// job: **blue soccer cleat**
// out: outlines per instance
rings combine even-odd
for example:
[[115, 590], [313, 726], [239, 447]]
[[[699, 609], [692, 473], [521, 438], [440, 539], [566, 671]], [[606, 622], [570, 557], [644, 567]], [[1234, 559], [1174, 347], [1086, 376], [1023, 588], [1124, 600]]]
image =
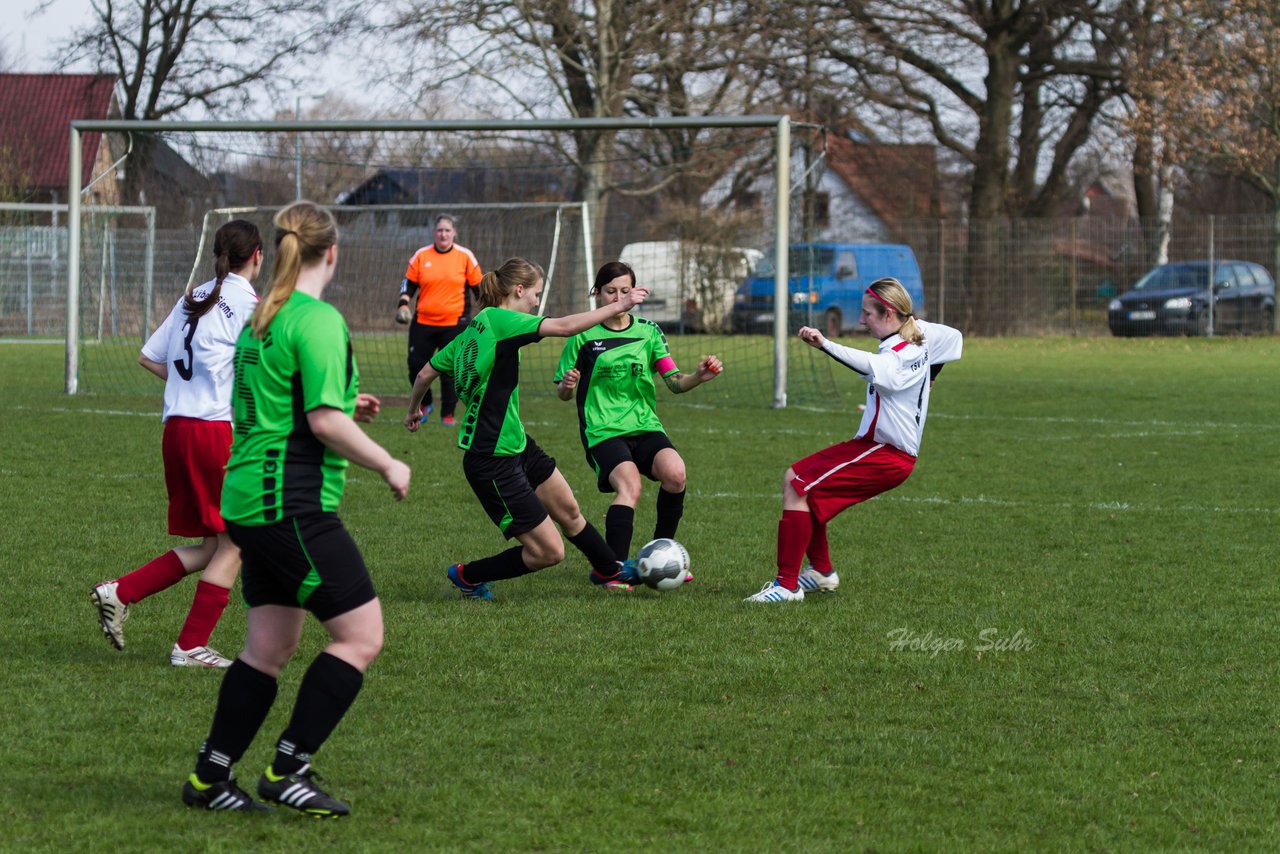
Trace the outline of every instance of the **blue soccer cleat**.
[[461, 571], [463, 564], [458, 563], [450, 566], [447, 572], [448, 579], [461, 591], [463, 599], [492, 600], [494, 597], [492, 592], [485, 583], [470, 584], [464, 581], [461, 576]]

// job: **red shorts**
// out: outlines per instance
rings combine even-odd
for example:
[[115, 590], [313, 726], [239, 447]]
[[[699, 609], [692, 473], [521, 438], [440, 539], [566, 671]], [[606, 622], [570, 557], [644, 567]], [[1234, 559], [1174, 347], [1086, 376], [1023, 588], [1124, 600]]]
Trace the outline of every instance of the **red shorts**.
[[812, 454], [793, 464], [791, 468], [797, 474], [791, 485], [800, 494], [807, 497], [810, 510], [817, 522], [825, 523], [850, 506], [860, 503], [899, 485], [911, 474], [916, 458], [892, 446], [865, 439], [851, 439]]
[[166, 483], [169, 499], [168, 521], [170, 534], [186, 537], [206, 537], [225, 532], [226, 528], [220, 512], [220, 504], [223, 482], [233, 436], [231, 423], [226, 421], [208, 421], [172, 415], [165, 423], [162, 444]]

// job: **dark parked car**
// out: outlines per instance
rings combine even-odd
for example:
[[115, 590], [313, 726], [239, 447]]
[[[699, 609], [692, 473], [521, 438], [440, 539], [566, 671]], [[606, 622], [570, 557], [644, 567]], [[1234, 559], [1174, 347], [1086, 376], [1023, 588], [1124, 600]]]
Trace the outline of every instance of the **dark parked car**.
[[[1141, 278], [1132, 289], [1109, 302], [1108, 321], [1111, 332], [1118, 336], [1165, 334], [1205, 335], [1209, 327], [1209, 260], [1199, 260], [1166, 264], [1156, 267]], [[1216, 333], [1234, 333], [1254, 331], [1269, 331], [1273, 328], [1276, 296], [1275, 281], [1266, 269], [1255, 263], [1231, 260], [1213, 262], [1213, 328]]]

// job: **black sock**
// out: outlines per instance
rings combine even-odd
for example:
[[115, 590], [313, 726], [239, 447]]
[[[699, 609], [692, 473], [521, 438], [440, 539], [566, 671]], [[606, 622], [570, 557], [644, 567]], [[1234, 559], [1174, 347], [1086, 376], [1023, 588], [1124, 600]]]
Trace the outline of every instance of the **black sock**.
[[628, 560], [633, 533], [634, 517], [634, 508], [623, 505], [616, 504], [610, 506], [606, 514], [606, 540], [616, 559], [623, 561]]
[[320, 748], [341, 720], [354, 701], [363, 684], [363, 674], [352, 665], [326, 652], [321, 652], [312, 663], [303, 677], [290, 721], [277, 743], [277, 751], [271, 764], [274, 774], [283, 775], [297, 772], [310, 762], [311, 755]]
[[674, 539], [683, 513], [685, 490], [678, 493], [671, 493], [659, 488], [657, 499], [657, 515], [654, 534], [654, 539], [663, 538]]
[[586, 556], [593, 569], [599, 574], [608, 577], [615, 575], [617, 571], [617, 560], [612, 549], [594, 526], [587, 521], [582, 531], [573, 536], [566, 536], [570, 543]]
[[523, 561], [523, 546], [516, 546], [495, 555], [464, 564], [461, 573], [464, 583], [473, 584], [514, 578], [533, 572]]
[[197, 777], [204, 783], [222, 782], [230, 778], [232, 765], [243, 756], [268, 714], [276, 696], [278, 685], [276, 679], [254, 668], [237, 658], [227, 670], [221, 684], [214, 716], [209, 735], [200, 750], [195, 769]]

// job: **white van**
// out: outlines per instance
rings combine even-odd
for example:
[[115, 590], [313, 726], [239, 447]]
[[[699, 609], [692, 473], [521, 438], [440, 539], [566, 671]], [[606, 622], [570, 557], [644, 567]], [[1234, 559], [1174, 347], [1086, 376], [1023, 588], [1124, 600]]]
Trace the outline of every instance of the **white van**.
[[686, 331], [716, 333], [729, 331], [735, 292], [739, 284], [747, 278], [763, 254], [759, 250], [737, 247], [724, 247], [681, 241], [650, 241], [627, 244], [618, 258], [635, 270], [637, 284], [650, 289], [650, 296], [635, 312], [662, 325], [665, 332]]

